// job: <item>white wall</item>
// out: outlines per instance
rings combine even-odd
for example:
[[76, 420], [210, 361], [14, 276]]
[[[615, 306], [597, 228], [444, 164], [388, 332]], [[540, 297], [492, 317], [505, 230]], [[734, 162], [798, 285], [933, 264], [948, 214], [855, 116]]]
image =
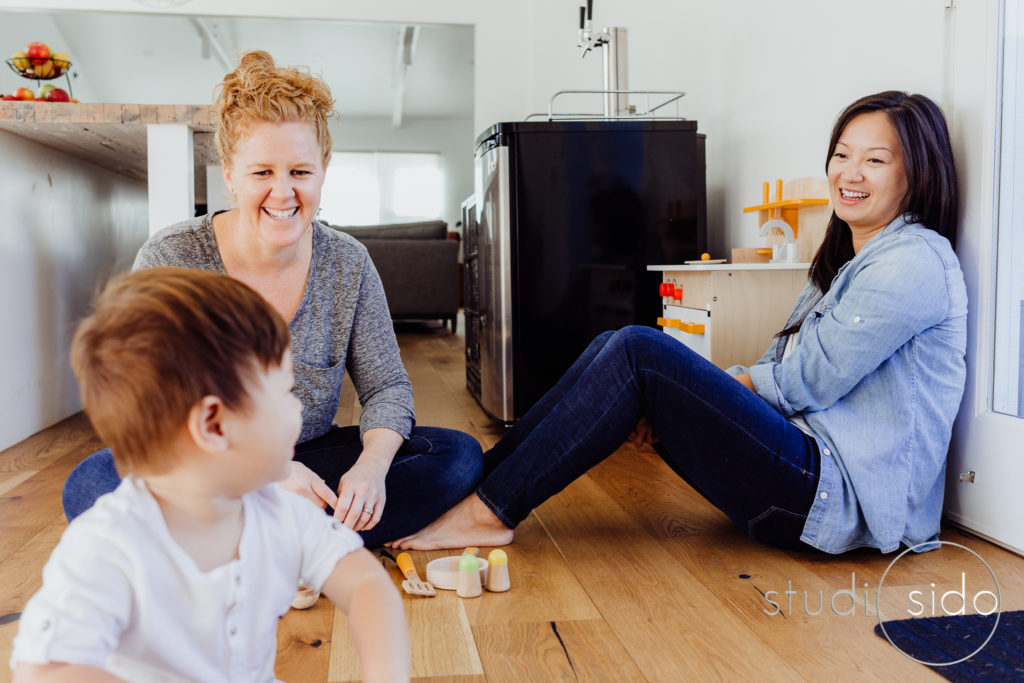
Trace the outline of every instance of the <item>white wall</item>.
[[0, 132], [0, 205], [5, 207], [0, 223], [0, 308], [5, 332], [0, 335], [0, 450], [80, 410], [78, 391], [67, 359], [75, 324], [86, 314], [93, 293], [113, 272], [129, 267], [136, 251], [148, 234], [146, 186], [5, 132]]

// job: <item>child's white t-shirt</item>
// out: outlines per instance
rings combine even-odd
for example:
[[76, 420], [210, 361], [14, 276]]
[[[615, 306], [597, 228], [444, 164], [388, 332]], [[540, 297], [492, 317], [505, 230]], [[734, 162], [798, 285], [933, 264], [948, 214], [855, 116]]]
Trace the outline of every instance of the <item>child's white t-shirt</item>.
[[243, 496], [244, 520], [238, 559], [204, 573], [171, 537], [158, 504], [142, 480], [128, 476], [115, 491], [100, 498], [93, 507], [71, 522], [43, 570], [43, 585], [24, 608], [10, 662], [44, 663], [59, 662], [94, 665], [130, 681], [273, 681], [278, 620], [288, 609], [300, 582], [320, 589], [340, 558], [363, 545], [360, 537], [305, 499], [274, 484]]

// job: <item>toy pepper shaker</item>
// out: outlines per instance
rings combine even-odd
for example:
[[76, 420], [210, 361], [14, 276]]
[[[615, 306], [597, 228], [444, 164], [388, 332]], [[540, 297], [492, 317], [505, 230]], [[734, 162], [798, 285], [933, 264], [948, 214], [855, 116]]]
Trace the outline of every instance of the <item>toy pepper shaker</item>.
[[489, 570], [486, 585], [487, 590], [493, 592], [503, 592], [510, 589], [510, 579], [507, 554], [502, 549], [493, 549], [488, 556]]

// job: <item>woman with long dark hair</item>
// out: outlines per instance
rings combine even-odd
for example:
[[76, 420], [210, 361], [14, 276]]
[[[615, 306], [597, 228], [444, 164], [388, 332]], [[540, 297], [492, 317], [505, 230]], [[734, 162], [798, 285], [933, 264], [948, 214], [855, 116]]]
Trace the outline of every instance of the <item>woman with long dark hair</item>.
[[474, 493], [425, 528], [394, 545], [421, 549], [511, 543], [514, 527], [534, 508], [616, 450], [628, 436], [652, 443], [667, 464], [755, 539], [783, 548], [813, 547], [833, 554], [868, 545], [886, 552], [935, 540], [939, 531], [947, 447], [965, 383], [967, 295], [954, 247], [957, 229], [958, 185], [946, 123], [940, 109], [927, 97], [891, 91], [862, 98], [843, 110], [834, 127], [825, 164], [834, 212], [823, 242], [813, 261], [808, 282], [782, 332], [755, 366], [719, 369], [667, 335], [647, 327], [630, 327], [598, 336], [563, 377], [485, 457], [485, 477]]

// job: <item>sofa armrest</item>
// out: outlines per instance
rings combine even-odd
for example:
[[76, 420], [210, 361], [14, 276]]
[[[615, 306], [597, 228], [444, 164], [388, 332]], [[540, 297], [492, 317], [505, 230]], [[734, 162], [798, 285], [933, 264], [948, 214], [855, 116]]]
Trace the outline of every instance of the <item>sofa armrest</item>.
[[395, 317], [454, 318], [458, 311], [458, 242], [450, 240], [393, 239], [366, 239], [361, 241], [365, 245], [382, 281], [391, 315]]

